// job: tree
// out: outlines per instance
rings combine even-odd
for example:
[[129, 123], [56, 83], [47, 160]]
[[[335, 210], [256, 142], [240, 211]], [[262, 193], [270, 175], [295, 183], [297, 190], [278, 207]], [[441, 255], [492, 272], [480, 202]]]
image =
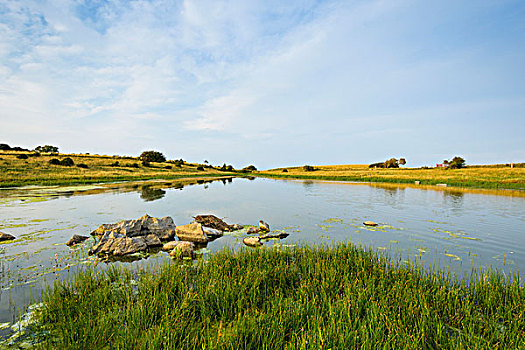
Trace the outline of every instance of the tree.
[[39, 146], [35, 148], [35, 151], [41, 153], [57, 153], [59, 152], [59, 148], [55, 146], [50, 145], [47, 145], [43, 146]]
[[449, 162], [449, 168], [454, 169], [459, 169], [465, 167], [465, 161], [462, 157], [456, 156]]
[[399, 168], [399, 163], [397, 159], [396, 158], [392, 158], [386, 161], [385, 160], [384, 167], [387, 168]]
[[139, 158], [144, 162], [157, 162], [161, 163], [166, 161], [166, 160], [165, 156], [161, 153], [157, 151], [143, 151]]
[[406, 162], [405, 158], [400, 158], [399, 161], [399, 165], [405, 165], [406, 163]]

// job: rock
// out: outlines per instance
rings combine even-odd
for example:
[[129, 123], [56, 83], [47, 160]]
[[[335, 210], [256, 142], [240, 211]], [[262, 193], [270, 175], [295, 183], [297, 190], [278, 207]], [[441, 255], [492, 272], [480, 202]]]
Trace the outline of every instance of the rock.
[[146, 236], [129, 237], [117, 232], [108, 232], [100, 239], [99, 243], [94, 246], [89, 250], [89, 254], [91, 255], [95, 254], [99, 256], [110, 255], [121, 256], [145, 251], [149, 248], [157, 247], [162, 245], [160, 239], [154, 234], [144, 235]]
[[176, 236], [182, 241], [186, 241], [198, 243], [207, 243], [208, 240], [203, 230], [203, 226], [198, 223], [195, 223], [186, 225], [177, 226], [175, 230]]
[[365, 225], [368, 226], [377, 226], [378, 224], [372, 221], [366, 221], [362, 223]]
[[244, 228], [244, 226], [239, 224], [235, 224], [231, 225], [232, 232], [233, 231], [240, 230]]
[[212, 228], [217, 230], [224, 231], [231, 231], [233, 225], [230, 225], [224, 222], [224, 221], [213, 215], [197, 215], [194, 219], [195, 222], [203, 225], [203, 226]]
[[172, 241], [165, 243], [162, 248], [163, 251], [170, 251], [172, 250], [178, 245], [179, 241]]
[[261, 230], [257, 227], [254, 227], [252, 226], [247, 229], [247, 234], [254, 234], [259, 232]]
[[172, 256], [177, 257], [181, 256], [184, 257], [189, 257], [193, 258], [195, 246], [194, 243], [186, 241], [178, 241], [174, 248], [170, 251], [169, 255]]
[[0, 241], [4, 241], [17, 239], [16, 238], [16, 237], [12, 235], [5, 233], [0, 232]]
[[247, 237], [243, 239], [243, 243], [248, 246], [254, 247], [258, 247], [262, 245], [262, 244], [259, 237]]
[[223, 236], [223, 232], [219, 230], [213, 228], [202, 226], [202, 228], [204, 232], [209, 239], [215, 239]]
[[163, 240], [168, 240], [173, 239], [175, 232], [175, 226], [172, 218], [167, 216], [160, 219], [148, 216], [147, 214], [140, 218], [133, 220], [124, 220], [114, 224], [104, 224], [92, 232], [91, 234], [95, 236], [102, 236], [108, 232], [117, 232], [123, 234], [127, 237], [143, 236], [149, 234], [154, 234]]
[[81, 243], [90, 238], [88, 236], [84, 236], [78, 235], [74, 234], [71, 239], [65, 244], [68, 246], [73, 246], [73, 245]]
[[263, 220], [259, 220], [259, 226], [260, 230], [265, 232], [269, 232], [270, 230], [269, 224], [265, 223]]
[[274, 234], [268, 233], [258, 237], [261, 239], [271, 239], [276, 238], [281, 239], [285, 238], [289, 236], [289, 234], [285, 232], [280, 232], [276, 234]]

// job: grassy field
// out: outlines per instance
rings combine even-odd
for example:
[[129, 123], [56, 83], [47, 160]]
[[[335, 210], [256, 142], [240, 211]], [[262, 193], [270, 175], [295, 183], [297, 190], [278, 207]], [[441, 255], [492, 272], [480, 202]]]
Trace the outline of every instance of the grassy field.
[[[33, 185], [85, 184], [88, 183], [133, 180], [160, 179], [172, 179], [186, 177], [222, 176], [228, 173], [205, 167], [203, 171], [197, 169], [198, 164], [185, 164], [179, 167], [172, 163], [151, 163], [149, 167], [145, 167], [138, 158], [126, 157], [70, 154], [31, 156], [27, 159], [18, 159], [19, 154], [26, 154], [31, 155], [31, 153], [15, 152], [0, 152], [0, 187], [7, 187]], [[70, 166], [53, 165], [48, 162], [54, 158], [61, 160], [69, 156], [76, 165]], [[88, 168], [79, 168], [78, 164], [85, 164]]]
[[497, 272], [475, 273], [469, 279], [455, 279], [446, 273], [421, 267], [416, 263], [406, 264], [350, 244], [329, 247], [243, 250], [239, 252], [221, 251], [196, 264], [169, 261], [163, 266], [142, 270], [111, 268], [97, 272], [87, 269], [68, 281], [60, 282], [43, 297], [46, 308], [37, 316], [42, 325], [37, 333], [44, 334], [41, 348], [72, 349], [352, 349], [424, 349], [433, 348], [486, 349], [490, 348], [513, 349], [525, 347], [525, 290], [514, 275], [504, 276]]
[[[263, 176], [281, 178], [313, 179], [326, 180], [355, 181], [413, 184], [417, 181], [422, 185], [446, 184], [447, 186], [477, 188], [498, 189], [514, 189], [525, 190], [525, 167], [488, 166], [470, 167], [459, 169], [429, 168], [428, 169], [416, 168], [382, 169], [369, 169], [367, 165], [334, 165], [332, 166], [315, 166], [315, 171], [306, 171], [301, 167], [281, 168], [258, 172], [256, 176]], [[283, 172], [284, 168], [288, 172]]]

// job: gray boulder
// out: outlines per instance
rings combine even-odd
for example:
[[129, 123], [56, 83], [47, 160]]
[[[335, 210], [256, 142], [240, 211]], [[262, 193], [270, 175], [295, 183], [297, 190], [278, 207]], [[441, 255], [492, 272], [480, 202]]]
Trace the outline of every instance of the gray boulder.
[[113, 232], [122, 234], [128, 237], [143, 236], [149, 234], [155, 234], [162, 240], [169, 240], [173, 238], [175, 234], [175, 226], [171, 217], [155, 218], [146, 214], [142, 217], [134, 220], [124, 220], [114, 224], [104, 224], [92, 232], [91, 234], [95, 236], [102, 236], [108, 232]]
[[223, 236], [223, 232], [219, 230], [213, 228], [202, 226], [202, 228], [204, 232], [209, 239], [215, 239]]
[[89, 254], [101, 256], [107, 255], [122, 256], [145, 251], [149, 248], [152, 248], [162, 246], [162, 242], [160, 240], [155, 234], [151, 234], [143, 236], [128, 237], [118, 232], [108, 232], [100, 239], [99, 243], [94, 246], [89, 250]]

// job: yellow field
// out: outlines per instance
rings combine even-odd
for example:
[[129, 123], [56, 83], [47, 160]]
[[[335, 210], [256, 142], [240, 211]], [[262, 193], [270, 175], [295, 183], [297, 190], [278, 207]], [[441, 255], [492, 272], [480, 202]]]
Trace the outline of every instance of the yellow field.
[[[465, 187], [515, 189], [525, 189], [525, 168], [521, 167], [509, 168], [511, 167], [497, 166], [469, 167], [461, 169], [427, 168], [369, 169], [367, 165], [332, 165], [330, 166], [315, 166], [315, 171], [305, 171], [302, 167], [280, 168], [259, 172], [258, 174], [265, 176], [295, 178], [314, 179], [360, 181], [414, 184], [417, 180], [422, 185], [428, 185], [445, 184], [449, 186]], [[284, 168], [288, 172], [283, 172]]]
[[[0, 153], [0, 187], [19, 186], [37, 184], [47, 184], [88, 183], [114, 181], [162, 178], [166, 179], [190, 176], [217, 176], [222, 175], [226, 173], [213, 169], [204, 168], [204, 172], [197, 170], [197, 164], [186, 164], [179, 167], [169, 163], [151, 163], [151, 167], [143, 167], [139, 158], [110, 156], [65, 154], [53, 155], [43, 155], [39, 157], [30, 157], [26, 159], [17, 159], [17, 155], [30, 153], [6, 151]], [[63, 159], [67, 157], [73, 159], [75, 165], [70, 167], [48, 164], [51, 158]], [[77, 167], [78, 163], [87, 165], [86, 169]], [[172, 169], [166, 169], [169, 165]]]

